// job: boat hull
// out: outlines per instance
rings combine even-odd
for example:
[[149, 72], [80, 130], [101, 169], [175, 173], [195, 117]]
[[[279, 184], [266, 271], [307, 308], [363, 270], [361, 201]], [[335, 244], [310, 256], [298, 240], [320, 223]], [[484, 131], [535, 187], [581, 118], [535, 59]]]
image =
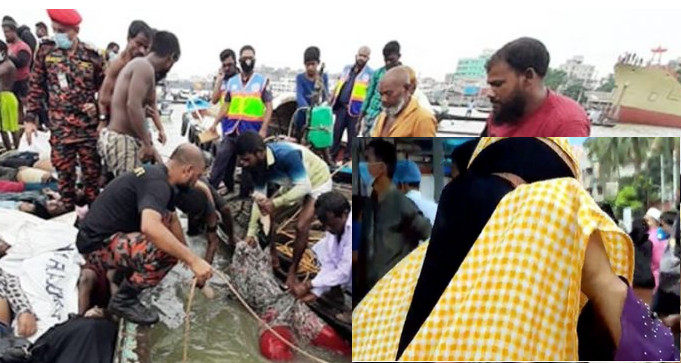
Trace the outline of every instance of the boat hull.
[[615, 69], [615, 81], [616, 87], [613, 94], [613, 110], [612, 118], [619, 122], [637, 124], [672, 127], [681, 128], [681, 84], [668, 69], [657, 66], [642, 67], [628, 64], [616, 64]]
[[621, 106], [619, 112], [619, 122], [624, 123], [638, 124], [671, 127], [681, 128], [681, 116], [672, 114], [642, 109], [633, 107]]

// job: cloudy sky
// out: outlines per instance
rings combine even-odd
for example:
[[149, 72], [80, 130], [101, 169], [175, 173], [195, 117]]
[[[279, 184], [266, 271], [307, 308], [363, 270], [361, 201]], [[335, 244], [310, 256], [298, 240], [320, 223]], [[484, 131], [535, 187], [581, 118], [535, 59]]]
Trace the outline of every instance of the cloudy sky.
[[[629, 50], [649, 58], [651, 48], [661, 45], [669, 49], [665, 59], [681, 57], [679, 22], [681, 18], [681, 1], [654, 0], [638, 1], [574, 0], [566, 1], [529, 0], [445, 1], [441, 0], [389, 1], [349, 0], [341, 1], [265, 1], [261, 0], [225, 1], [144, 2], [124, 1], [96, 2], [101, 8], [92, 8], [92, 2], [71, 2], [67, 5], [78, 8], [84, 19], [81, 28], [81, 37], [103, 48], [110, 40], [124, 44], [128, 24], [135, 19], [142, 19], [154, 27], [176, 33], [180, 40], [183, 56], [172, 72], [184, 77], [210, 74], [218, 68], [218, 53], [227, 46], [236, 50], [246, 43], [256, 47], [258, 64], [279, 67], [301, 68], [304, 48], [311, 45], [320, 46], [328, 71], [337, 72], [346, 64], [353, 62], [357, 47], [366, 44], [373, 50], [371, 65], [377, 67], [382, 65], [381, 49], [388, 40], [397, 39], [402, 45], [403, 62], [414, 67], [420, 75], [443, 79], [445, 73], [453, 72], [458, 58], [476, 56], [485, 48], [496, 49], [512, 39], [522, 36], [532, 36], [544, 42], [551, 53], [551, 66], [556, 67], [574, 55], [583, 55], [586, 62], [596, 65], [599, 77], [609, 73], [619, 54]], [[36, 8], [46, 4], [32, 1], [34, 8], [16, 9], [0, 9], [0, 15], [12, 15], [18, 22], [32, 25], [39, 21], [49, 22], [45, 10]]]

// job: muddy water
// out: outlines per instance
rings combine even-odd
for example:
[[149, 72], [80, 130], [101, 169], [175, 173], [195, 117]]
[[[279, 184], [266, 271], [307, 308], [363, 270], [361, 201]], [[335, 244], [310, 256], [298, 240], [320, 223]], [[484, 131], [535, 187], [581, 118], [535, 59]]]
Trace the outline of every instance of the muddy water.
[[[258, 324], [236, 300], [231, 298], [225, 285], [217, 278], [213, 278], [210, 285], [216, 290], [216, 297], [209, 301], [198, 289], [192, 305], [191, 325], [188, 355], [188, 362], [203, 363], [216, 363], [269, 362], [259, 354], [258, 337]], [[151, 329], [150, 339], [151, 361], [167, 363], [182, 362], [184, 331], [184, 311], [189, 293], [192, 274], [185, 266], [178, 264], [150, 294], [152, 304], [160, 311], [161, 321]], [[180, 137], [181, 107], [178, 106], [171, 119], [165, 126], [168, 142], [165, 147], [159, 147], [160, 154], [169, 156], [175, 146], [187, 139]], [[327, 361], [335, 363], [350, 362], [350, 357], [344, 357], [309, 346], [304, 346], [305, 350]], [[205, 239], [201, 236], [189, 238], [190, 248], [202, 257], [205, 249]], [[227, 262], [224, 248], [218, 254], [213, 265], [218, 268], [224, 267]], [[296, 353], [295, 363], [313, 362]]]

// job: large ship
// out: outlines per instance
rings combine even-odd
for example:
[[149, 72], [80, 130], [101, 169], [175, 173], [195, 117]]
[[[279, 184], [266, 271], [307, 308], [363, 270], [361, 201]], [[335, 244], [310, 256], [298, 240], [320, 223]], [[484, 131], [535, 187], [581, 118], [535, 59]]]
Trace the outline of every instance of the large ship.
[[[629, 55], [620, 58], [615, 67], [615, 82], [616, 86], [613, 95], [609, 118], [621, 123], [630, 123], [681, 128], [681, 85], [675, 70], [669, 67], [661, 65], [661, 55], [666, 49], [658, 48], [652, 50], [654, 55], [652, 60], [643, 65], [643, 60]], [[654, 62], [656, 55], [659, 61]]]

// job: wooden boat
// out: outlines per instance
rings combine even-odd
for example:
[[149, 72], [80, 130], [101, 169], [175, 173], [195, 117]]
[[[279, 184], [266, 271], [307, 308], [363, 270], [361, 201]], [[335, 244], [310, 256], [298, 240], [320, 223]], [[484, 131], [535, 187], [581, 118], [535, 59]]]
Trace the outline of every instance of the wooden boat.
[[[333, 297], [324, 296], [309, 305], [319, 316], [336, 330], [344, 339], [351, 341], [352, 327], [351, 323], [338, 319], [338, 315], [344, 313], [351, 313], [351, 304], [352, 298], [349, 294], [341, 292]], [[261, 233], [259, 237], [261, 246], [265, 247], [271, 243], [279, 247], [289, 244], [295, 237], [294, 226], [295, 216], [300, 208], [298, 204], [285, 209], [276, 216], [274, 223], [270, 223], [269, 234]], [[242, 198], [234, 197], [229, 201], [233, 216], [236, 235], [243, 235], [247, 229], [253, 202], [251, 198]], [[334, 190], [339, 191], [351, 201], [351, 183], [352, 171], [348, 169], [340, 169], [334, 176]], [[281, 266], [275, 274], [283, 289], [288, 269], [292, 261], [290, 254], [278, 251]], [[309, 247], [313, 246], [325, 233], [319, 221], [315, 221], [311, 227]], [[298, 276], [301, 280], [314, 278], [315, 273], [301, 272]], [[225, 242], [227, 241], [225, 233], [219, 229], [218, 233]], [[349, 183], [345, 182], [350, 179]]]

